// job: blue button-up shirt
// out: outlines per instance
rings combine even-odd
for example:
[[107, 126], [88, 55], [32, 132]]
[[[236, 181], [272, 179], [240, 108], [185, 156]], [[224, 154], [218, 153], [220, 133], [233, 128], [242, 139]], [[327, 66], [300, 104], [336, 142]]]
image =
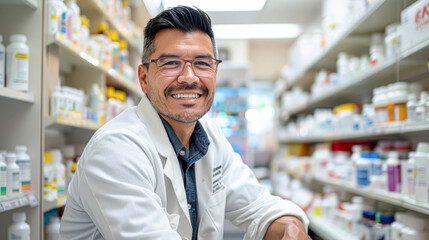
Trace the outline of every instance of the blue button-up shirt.
[[190, 140], [190, 149], [188, 150], [181, 142], [168, 122], [161, 117], [162, 122], [165, 128], [171, 143], [179, 160], [183, 180], [185, 187], [188, 206], [193, 231], [192, 238], [193, 240], [197, 240], [198, 230], [198, 200], [196, 183], [195, 178], [195, 163], [207, 153], [209, 144], [210, 144], [208, 137], [200, 122], [197, 122], [193, 133]]

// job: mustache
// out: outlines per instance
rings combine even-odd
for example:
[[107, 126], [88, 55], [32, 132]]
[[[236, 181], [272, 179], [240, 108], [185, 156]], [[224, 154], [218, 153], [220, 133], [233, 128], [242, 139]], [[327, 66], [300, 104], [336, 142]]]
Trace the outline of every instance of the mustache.
[[176, 91], [187, 90], [198, 90], [202, 92], [204, 96], [208, 94], [208, 90], [205, 86], [194, 83], [190, 84], [184, 83], [186, 84], [181, 84], [168, 87], [165, 91], [165, 95], [168, 96], [172, 94], [172, 93]]

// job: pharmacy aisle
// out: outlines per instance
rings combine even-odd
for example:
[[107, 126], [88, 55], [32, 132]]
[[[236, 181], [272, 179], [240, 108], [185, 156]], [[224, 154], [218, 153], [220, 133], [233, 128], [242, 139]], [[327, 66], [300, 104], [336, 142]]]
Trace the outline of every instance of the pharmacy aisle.
[[[304, 35], [297, 40], [290, 53], [290, 62], [283, 72], [283, 79], [279, 80], [277, 93], [278, 109], [278, 135], [279, 149], [276, 159], [272, 164], [273, 179], [275, 192], [280, 196], [291, 199], [301, 205], [307, 212], [311, 220], [310, 229], [323, 239], [426, 239], [429, 233], [428, 223], [429, 209], [429, 147], [429, 80], [429, 28], [427, 12], [429, 1], [378, 1], [355, 1], [355, 5], [340, 4], [334, 1], [325, 1], [322, 13], [323, 19], [321, 33]], [[315, 41], [321, 44], [307, 45]]]

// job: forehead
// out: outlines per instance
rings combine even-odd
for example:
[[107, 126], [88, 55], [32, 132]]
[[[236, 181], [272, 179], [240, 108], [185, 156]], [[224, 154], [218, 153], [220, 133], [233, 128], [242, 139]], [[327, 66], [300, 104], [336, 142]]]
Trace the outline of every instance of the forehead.
[[155, 50], [151, 56], [156, 58], [163, 54], [176, 55], [182, 57], [195, 57], [201, 55], [208, 55], [214, 57], [213, 46], [212, 42], [210, 38], [206, 33], [199, 31], [194, 31], [186, 33], [175, 29], [163, 29], [157, 33], [154, 40]]

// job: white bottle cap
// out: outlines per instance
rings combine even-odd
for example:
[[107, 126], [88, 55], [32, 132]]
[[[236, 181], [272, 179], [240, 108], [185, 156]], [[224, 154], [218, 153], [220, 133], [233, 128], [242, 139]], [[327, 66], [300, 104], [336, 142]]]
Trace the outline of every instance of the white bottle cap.
[[50, 218], [49, 216], [49, 222], [52, 223], [59, 223], [60, 221], [59, 222], [59, 217], [55, 216], [51, 216]]
[[18, 152], [26, 152], [27, 150], [27, 146], [23, 145], [19, 145], [15, 146], [15, 151]]
[[13, 221], [17, 222], [18, 221], [24, 221], [26, 220], [26, 216], [25, 212], [14, 212], [13, 215]]
[[7, 153], [7, 154], [6, 158], [8, 163], [11, 162], [15, 162], [16, 160], [16, 154], [14, 153]]
[[52, 162], [60, 162], [62, 161], [62, 157], [61, 152], [59, 149], [53, 149], [50, 151], [51, 153]]
[[61, 151], [64, 157], [73, 157], [74, 159], [75, 155], [75, 149], [73, 145], [66, 145], [61, 148]]
[[390, 151], [388, 154], [388, 158], [398, 158], [399, 156], [398, 152], [394, 151]]
[[353, 198], [352, 196], [352, 202], [355, 204], [359, 204], [363, 203], [363, 197], [358, 196], [354, 196]]
[[25, 44], [26, 40], [26, 36], [22, 34], [14, 34], [10, 36], [10, 42], [24, 42]]
[[416, 152], [422, 152], [429, 153], [429, 142], [419, 142], [417, 146]]

